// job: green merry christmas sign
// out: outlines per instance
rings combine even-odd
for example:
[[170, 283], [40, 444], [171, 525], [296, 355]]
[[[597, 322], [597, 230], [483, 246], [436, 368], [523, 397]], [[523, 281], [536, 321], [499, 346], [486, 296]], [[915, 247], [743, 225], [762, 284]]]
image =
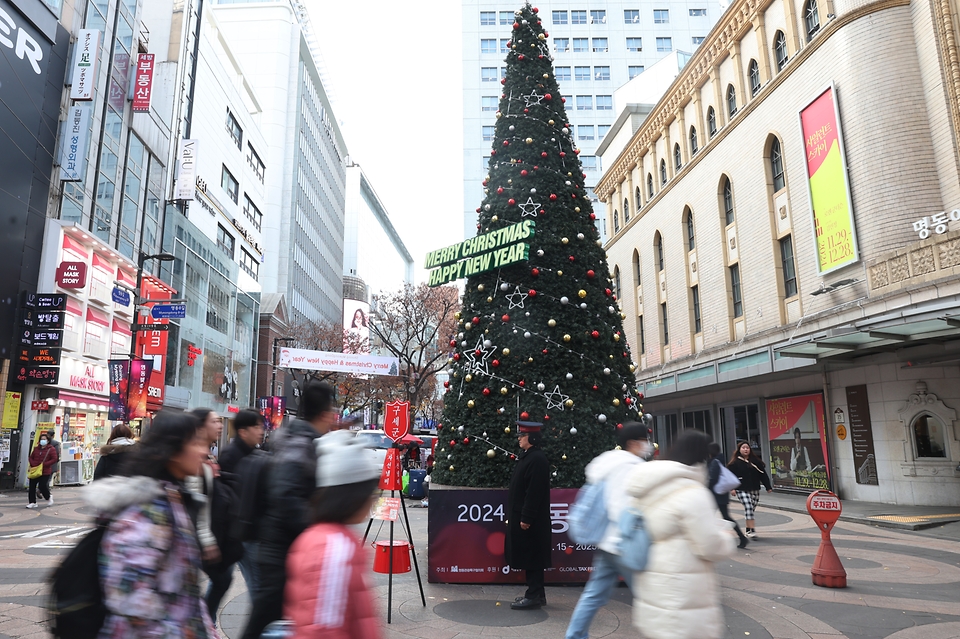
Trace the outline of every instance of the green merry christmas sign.
[[451, 281], [523, 261], [527, 260], [529, 255], [529, 246], [525, 241], [534, 235], [536, 224], [533, 220], [527, 220], [468, 239], [460, 243], [429, 252], [426, 257], [424, 267], [430, 269], [429, 286], [439, 286]]

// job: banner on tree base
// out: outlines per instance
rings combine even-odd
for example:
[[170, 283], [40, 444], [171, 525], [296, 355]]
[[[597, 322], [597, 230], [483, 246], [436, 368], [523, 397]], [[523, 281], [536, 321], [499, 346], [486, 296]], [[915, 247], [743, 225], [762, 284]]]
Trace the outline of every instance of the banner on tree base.
[[[428, 282], [429, 287], [439, 286], [452, 281], [527, 260], [529, 256], [529, 246], [525, 241], [535, 234], [536, 223], [532, 220], [526, 220], [468, 239], [460, 243], [429, 252], [425, 260], [424, 268], [431, 269]], [[540, 204], [532, 203], [532, 197], [530, 203], [519, 206], [532, 206], [534, 211], [539, 209]]]
[[[524, 583], [525, 571], [511, 569], [505, 562], [504, 549], [507, 527], [507, 507], [508, 491], [504, 489], [457, 490], [433, 489], [430, 493], [430, 506], [428, 514], [428, 582], [433, 583], [470, 583], [501, 584]], [[552, 530], [552, 567], [545, 570], [545, 581], [549, 584], [586, 582], [591, 572], [594, 546], [578, 545], [568, 537], [568, 516], [579, 489], [550, 489], [550, 510]]]
[[815, 394], [771, 399], [766, 401], [767, 422], [770, 445], [770, 472], [774, 485], [807, 490], [829, 490], [829, 469], [826, 439], [823, 394]]

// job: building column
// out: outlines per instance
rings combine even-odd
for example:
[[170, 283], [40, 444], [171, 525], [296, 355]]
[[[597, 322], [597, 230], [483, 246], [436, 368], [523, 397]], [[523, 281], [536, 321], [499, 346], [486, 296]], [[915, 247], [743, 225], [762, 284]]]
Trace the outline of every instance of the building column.
[[705, 120], [700, 93], [702, 88], [698, 87], [694, 91], [692, 99], [694, 104], [695, 118], [694, 124], [697, 130], [698, 147], [703, 147], [706, 143], [709, 137], [708, 133], [704, 125]]
[[[665, 152], [665, 159], [670, 161], [666, 161], [667, 175], [667, 179], [668, 183], [674, 176], [673, 161], [673, 151], [670, 136], [670, 128], [668, 123], [662, 131], [662, 136], [664, 140]], [[660, 179], [659, 172], [659, 166], [658, 169], [658, 179]]]
[[660, 192], [661, 186], [660, 182], [658, 160], [656, 148], [656, 141], [654, 141], [649, 148], [649, 153], [652, 158], [652, 169], [651, 174], [653, 177], [654, 190], [653, 195], [655, 196]]
[[[787, 43], [788, 54], [788, 58], [791, 59], [796, 55], [800, 48], [800, 41], [798, 37], [798, 26], [796, 0], [784, 0], [783, 4], [785, 16], [786, 30], [785, 34]], [[801, 0], [800, 5], [801, 12], [803, 4]]]
[[[636, 200], [634, 190], [633, 173], [634, 169], [632, 167], [626, 174], [627, 199], [630, 207], [629, 214], [630, 218], [635, 217], [639, 208], [639, 202], [634, 200]], [[625, 215], [625, 221], [627, 216]]]
[[745, 106], [748, 101], [745, 87], [739, 40], [734, 41], [729, 50], [730, 54], [735, 70], [735, 86], [737, 94], [737, 110], [738, 112]]
[[613, 209], [614, 211], [610, 196], [605, 202], [607, 211], [608, 237], [612, 238], [614, 236]]
[[762, 13], [758, 13], [753, 20], [753, 25], [757, 39], [759, 54], [759, 58], [758, 63], [760, 67], [761, 85], [765, 85], [772, 77], [770, 59], [770, 46], [767, 41], [765, 33], [765, 21]]
[[677, 115], [677, 121], [680, 134], [680, 141], [682, 164], [685, 166], [689, 161], [692, 156], [689, 146], [689, 136], [686, 128], [684, 114], [684, 106], [681, 106]]
[[713, 106], [716, 117], [718, 131], [725, 126], [728, 121], [727, 112], [724, 99], [724, 87], [721, 87], [719, 76], [719, 64], [712, 67], [709, 73], [710, 77], [710, 81], [714, 89], [714, 96], [715, 104]]

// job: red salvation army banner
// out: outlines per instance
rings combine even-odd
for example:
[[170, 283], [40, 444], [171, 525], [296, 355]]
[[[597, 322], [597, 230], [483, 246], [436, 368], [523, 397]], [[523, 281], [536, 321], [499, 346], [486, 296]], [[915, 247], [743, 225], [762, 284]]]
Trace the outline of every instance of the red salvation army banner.
[[829, 490], [829, 469], [826, 439], [823, 394], [812, 394], [771, 399], [766, 401], [767, 422], [771, 456], [769, 469], [774, 485], [809, 490]]
[[[435, 489], [430, 491], [430, 506], [428, 514], [428, 582], [433, 583], [466, 583], [503, 584], [524, 583], [524, 571], [510, 569], [505, 563], [504, 548], [507, 525], [507, 505], [508, 491], [504, 489], [474, 490], [447, 490]], [[567, 536], [569, 511], [575, 500], [578, 489], [551, 489], [552, 567], [545, 570], [545, 583], [585, 583], [591, 571], [594, 546], [575, 545]]]

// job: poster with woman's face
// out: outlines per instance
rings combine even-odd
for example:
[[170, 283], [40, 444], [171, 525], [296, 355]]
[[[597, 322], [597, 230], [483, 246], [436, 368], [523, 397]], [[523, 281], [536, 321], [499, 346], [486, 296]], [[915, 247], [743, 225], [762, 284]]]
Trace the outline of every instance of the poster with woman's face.
[[344, 352], [369, 352], [369, 304], [360, 300], [344, 299], [343, 304]]

